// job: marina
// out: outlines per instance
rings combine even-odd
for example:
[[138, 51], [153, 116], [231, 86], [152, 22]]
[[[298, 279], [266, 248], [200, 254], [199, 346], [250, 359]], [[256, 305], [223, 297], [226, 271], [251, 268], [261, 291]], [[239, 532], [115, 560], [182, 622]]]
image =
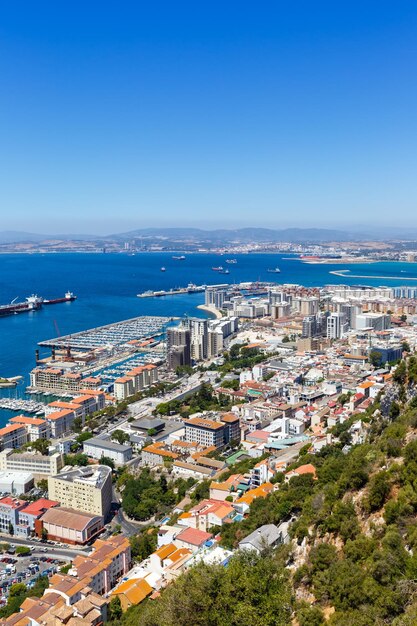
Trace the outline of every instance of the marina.
[[18, 399], [4, 398], [0, 398], [0, 409], [5, 409], [17, 412], [22, 412], [22, 411], [33, 414], [43, 414], [46, 406], [42, 403], [31, 400]]

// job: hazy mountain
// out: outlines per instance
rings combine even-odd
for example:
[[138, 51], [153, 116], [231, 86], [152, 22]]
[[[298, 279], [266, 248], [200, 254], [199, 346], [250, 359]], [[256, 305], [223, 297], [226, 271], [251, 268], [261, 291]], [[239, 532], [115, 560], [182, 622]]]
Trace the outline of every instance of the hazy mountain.
[[77, 241], [87, 241], [101, 239], [103, 238], [93, 235], [77, 234], [49, 234], [29, 233], [21, 231], [0, 231], [0, 244], [19, 243], [38, 243], [50, 240]]
[[363, 235], [336, 230], [316, 228], [291, 228], [279, 230], [264, 228], [223, 229], [205, 230], [194, 228], [146, 228], [113, 235], [112, 238], [119, 239], [145, 238], [164, 239], [183, 241], [198, 240], [204, 242], [231, 242], [235, 241], [246, 242], [277, 242], [281, 241], [302, 242], [340, 241], [359, 240], [370, 237], [370, 235]]

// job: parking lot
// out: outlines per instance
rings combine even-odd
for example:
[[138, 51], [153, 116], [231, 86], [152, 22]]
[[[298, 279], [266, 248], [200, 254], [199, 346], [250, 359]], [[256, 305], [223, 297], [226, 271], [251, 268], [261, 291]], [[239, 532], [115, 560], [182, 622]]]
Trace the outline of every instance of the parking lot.
[[27, 556], [18, 556], [10, 554], [4, 554], [0, 559], [0, 606], [6, 603], [9, 590], [12, 585], [18, 583], [23, 583], [30, 589], [34, 584], [37, 578], [42, 575], [51, 576], [59, 571], [60, 567], [66, 564], [65, 560], [46, 556], [34, 554]]

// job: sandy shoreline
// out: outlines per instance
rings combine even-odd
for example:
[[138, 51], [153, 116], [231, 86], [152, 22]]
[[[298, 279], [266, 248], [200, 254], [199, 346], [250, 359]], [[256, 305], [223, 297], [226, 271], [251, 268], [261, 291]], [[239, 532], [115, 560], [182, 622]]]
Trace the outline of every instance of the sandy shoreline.
[[206, 312], [218, 319], [222, 319], [222, 315], [221, 312], [217, 309], [202, 304], [197, 306], [197, 308]]

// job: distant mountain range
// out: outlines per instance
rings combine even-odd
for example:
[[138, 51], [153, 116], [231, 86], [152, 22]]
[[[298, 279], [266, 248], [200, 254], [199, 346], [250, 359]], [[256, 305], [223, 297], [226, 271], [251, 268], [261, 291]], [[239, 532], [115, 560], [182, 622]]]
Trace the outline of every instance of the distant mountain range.
[[337, 230], [313, 228], [306, 229], [294, 228], [279, 230], [264, 228], [250, 228], [205, 230], [194, 228], [145, 228], [115, 235], [116, 238], [166, 238], [172, 240], [185, 241], [196, 240], [216, 243], [225, 242], [274, 242], [287, 241], [291, 242], [312, 241], [347, 241], [353, 238], [357, 239], [362, 237]]
[[91, 235], [58, 234], [47, 234], [31, 233], [20, 231], [0, 231], [0, 244], [19, 243], [38, 243], [51, 240], [72, 241], [94, 241], [100, 239], [100, 237]]
[[79, 234], [57, 234], [51, 235], [14, 231], [0, 231], [0, 244], [37, 243], [54, 240], [67, 241], [77, 241], [118, 242], [142, 239], [145, 243], [158, 242], [173, 242], [193, 244], [199, 242], [203, 244], [242, 243], [257, 242], [261, 243], [274, 242], [315, 243], [352, 241], [399, 239], [410, 239], [417, 236], [417, 229], [380, 229], [376, 232], [363, 232], [353, 230], [349, 231], [319, 228], [292, 228], [280, 229], [258, 228], [224, 229], [205, 230], [197, 228], [183, 228], [144, 228], [106, 236]]

